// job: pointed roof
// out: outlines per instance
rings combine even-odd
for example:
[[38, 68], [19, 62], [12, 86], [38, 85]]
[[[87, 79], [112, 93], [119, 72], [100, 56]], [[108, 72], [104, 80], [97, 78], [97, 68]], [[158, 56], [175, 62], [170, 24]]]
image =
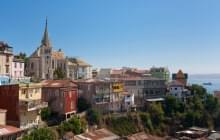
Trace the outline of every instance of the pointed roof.
[[44, 45], [48, 47], [50, 47], [50, 44], [48, 32], [47, 22], [47, 18], [46, 17], [46, 22], [44, 34], [41, 42], [43, 46]]

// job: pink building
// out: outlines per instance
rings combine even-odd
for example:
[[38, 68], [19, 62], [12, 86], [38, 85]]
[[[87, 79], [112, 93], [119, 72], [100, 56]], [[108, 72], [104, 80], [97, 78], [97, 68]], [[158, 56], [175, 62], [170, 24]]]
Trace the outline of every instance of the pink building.
[[22, 59], [15, 59], [14, 57], [12, 64], [11, 72], [11, 76], [13, 79], [17, 79], [25, 77], [24, 76], [24, 60]]

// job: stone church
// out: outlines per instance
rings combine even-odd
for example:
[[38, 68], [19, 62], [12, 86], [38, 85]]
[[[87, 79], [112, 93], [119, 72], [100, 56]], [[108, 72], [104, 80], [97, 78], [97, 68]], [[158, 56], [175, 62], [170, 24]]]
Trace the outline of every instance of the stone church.
[[60, 48], [58, 51], [54, 50], [49, 39], [48, 30], [47, 19], [45, 29], [41, 43], [40, 47], [39, 47], [33, 52], [29, 58], [26, 70], [26, 74], [36, 80], [53, 79], [55, 79], [54, 75], [54, 71], [58, 69], [62, 71], [62, 72], [65, 76], [65, 79], [70, 79], [74, 80], [79, 79], [89, 79], [92, 77], [91, 70], [91, 65], [87, 63], [80, 59], [76, 58], [65, 57], [64, 53]]

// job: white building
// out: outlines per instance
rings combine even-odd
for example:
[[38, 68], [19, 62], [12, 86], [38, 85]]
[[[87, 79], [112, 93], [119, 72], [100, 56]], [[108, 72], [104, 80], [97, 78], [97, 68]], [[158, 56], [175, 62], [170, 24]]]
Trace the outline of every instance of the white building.
[[133, 108], [135, 108], [134, 94], [126, 94], [124, 97], [124, 108], [128, 111]]
[[98, 74], [97, 77], [98, 78], [102, 79], [106, 78], [110, 78], [111, 76], [112, 69], [110, 68], [103, 68], [101, 69], [100, 69]]
[[67, 68], [67, 77], [73, 80], [80, 79], [91, 79], [92, 77], [92, 66], [81, 59], [77, 58], [67, 58], [68, 63]]
[[172, 81], [168, 84], [169, 94], [170, 95], [175, 97], [179, 99], [182, 99], [190, 95], [190, 91], [184, 88], [186, 87], [181, 83], [175, 80], [174, 80]]

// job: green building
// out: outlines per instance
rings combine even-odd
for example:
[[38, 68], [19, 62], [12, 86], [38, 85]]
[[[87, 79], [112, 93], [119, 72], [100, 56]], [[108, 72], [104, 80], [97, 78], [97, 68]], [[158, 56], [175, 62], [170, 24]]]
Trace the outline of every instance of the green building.
[[150, 69], [150, 73], [152, 76], [153, 77], [159, 78], [164, 80], [169, 81], [170, 79], [170, 73], [168, 69], [169, 68], [163, 67], [153, 67]]

